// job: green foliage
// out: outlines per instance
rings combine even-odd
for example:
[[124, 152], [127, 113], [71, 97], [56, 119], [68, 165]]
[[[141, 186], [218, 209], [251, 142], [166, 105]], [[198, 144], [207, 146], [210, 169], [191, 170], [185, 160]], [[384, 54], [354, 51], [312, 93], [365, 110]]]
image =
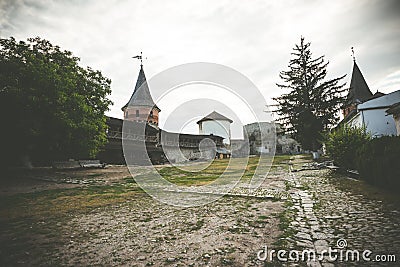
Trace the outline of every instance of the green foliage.
[[346, 169], [357, 169], [356, 162], [356, 153], [357, 149], [367, 143], [372, 137], [366, 132], [365, 128], [354, 127], [346, 125], [342, 125], [342, 126], [327, 134], [325, 140], [326, 149], [327, 153], [334, 162], [339, 166]]
[[360, 174], [360, 178], [365, 180], [373, 184], [393, 188], [397, 188], [400, 184], [400, 166], [399, 162], [400, 148], [400, 136], [385, 136], [372, 139], [370, 135], [366, 132], [365, 128], [360, 128], [344, 125], [339, 128], [326, 135], [325, 142], [327, 152], [330, 158], [334, 160], [335, 164], [345, 169], [357, 170]]
[[400, 163], [399, 159], [400, 151], [400, 136], [384, 136], [382, 137], [373, 139], [359, 148], [357, 152], [357, 164], [360, 177], [374, 184], [377, 184], [392, 188], [397, 188], [400, 184]]
[[51, 160], [84, 157], [94, 157], [106, 140], [106, 127], [104, 114], [112, 102], [106, 98], [111, 92], [110, 85], [111, 81], [103, 76], [100, 71], [95, 71], [88, 67], [84, 69], [78, 65], [79, 59], [67, 51], [63, 51], [49, 42], [38, 37], [18, 42], [12, 37], [8, 39], [0, 39], [0, 114], [3, 127], [1, 138], [3, 154], [8, 159], [14, 159], [23, 156], [29, 157], [35, 161], [46, 161]]
[[301, 143], [304, 149], [317, 150], [320, 146], [321, 132], [325, 131], [331, 126], [337, 123], [339, 118], [338, 111], [344, 100], [342, 94], [344, 85], [341, 81], [346, 75], [330, 80], [325, 80], [327, 73], [326, 69], [329, 62], [324, 62], [324, 55], [314, 59], [310, 49], [310, 43], [305, 43], [303, 36], [299, 45], [295, 45], [292, 54], [295, 57], [289, 61], [289, 70], [280, 72], [280, 77], [284, 83], [276, 86], [289, 92], [273, 99], [278, 103], [277, 115], [280, 115], [280, 120], [285, 126], [286, 132], [291, 134], [295, 139]]

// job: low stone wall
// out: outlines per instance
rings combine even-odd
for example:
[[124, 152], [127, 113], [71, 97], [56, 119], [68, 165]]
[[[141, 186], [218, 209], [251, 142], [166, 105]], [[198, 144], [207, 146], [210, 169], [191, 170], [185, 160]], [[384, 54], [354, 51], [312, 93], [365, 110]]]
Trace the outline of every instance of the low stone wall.
[[164, 152], [168, 160], [173, 163], [185, 162], [187, 161], [199, 159], [213, 159], [215, 156], [215, 150], [211, 148], [209, 149], [204, 149], [200, 151], [199, 149], [195, 148], [189, 148], [182, 147], [178, 148], [165, 148]]

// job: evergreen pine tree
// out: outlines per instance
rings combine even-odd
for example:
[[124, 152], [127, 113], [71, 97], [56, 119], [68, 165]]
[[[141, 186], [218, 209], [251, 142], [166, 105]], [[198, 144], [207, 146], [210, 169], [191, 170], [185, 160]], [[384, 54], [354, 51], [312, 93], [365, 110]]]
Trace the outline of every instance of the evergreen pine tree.
[[279, 77], [283, 80], [283, 84], [276, 84], [282, 89], [290, 90], [289, 92], [273, 99], [277, 102], [277, 108], [276, 112], [280, 117], [279, 121], [284, 125], [285, 131], [302, 144], [303, 149], [314, 150], [320, 148], [321, 133], [337, 122], [339, 118], [338, 111], [344, 100], [343, 92], [343, 88], [345, 84], [340, 82], [346, 75], [329, 80], [325, 80], [326, 75], [329, 62], [325, 62], [324, 56], [313, 59], [310, 47], [310, 43], [305, 43], [304, 38], [301, 37], [300, 45], [296, 44], [291, 54], [295, 57], [289, 61], [289, 70], [285, 71], [281, 71]]

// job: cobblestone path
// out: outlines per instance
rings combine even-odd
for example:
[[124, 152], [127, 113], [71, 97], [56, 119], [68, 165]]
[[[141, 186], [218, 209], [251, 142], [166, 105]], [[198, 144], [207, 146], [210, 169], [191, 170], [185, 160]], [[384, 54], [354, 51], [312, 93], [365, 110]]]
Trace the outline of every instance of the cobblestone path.
[[[400, 222], [398, 198], [390, 199], [390, 195], [375, 188], [370, 192], [371, 187], [357, 180], [341, 177], [334, 177], [329, 170], [305, 170], [305, 171], [289, 173], [286, 180], [287, 188], [290, 193], [291, 198], [288, 202], [289, 209], [285, 212], [290, 221], [286, 233], [285, 243], [287, 248], [299, 251], [300, 256], [304, 249], [316, 251], [317, 261], [309, 261], [306, 265], [317, 266], [347, 266], [351, 265], [364, 266], [398, 266], [400, 258]], [[333, 259], [328, 256], [328, 248], [337, 249], [338, 253], [332, 253]], [[370, 250], [371, 254], [365, 252], [371, 261], [364, 261], [362, 254], [366, 250]], [[359, 261], [357, 261], [356, 249], [359, 253]], [[289, 265], [296, 265], [293, 260]], [[392, 254], [397, 262], [393, 262]]]

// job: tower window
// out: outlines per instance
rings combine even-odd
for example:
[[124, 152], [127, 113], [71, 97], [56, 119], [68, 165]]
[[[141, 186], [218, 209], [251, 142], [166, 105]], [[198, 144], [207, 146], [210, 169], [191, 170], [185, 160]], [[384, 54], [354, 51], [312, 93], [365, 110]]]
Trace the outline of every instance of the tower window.
[[150, 118], [153, 118], [153, 111], [150, 111]]
[[139, 117], [139, 110], [136, 110], [136, 117]]

